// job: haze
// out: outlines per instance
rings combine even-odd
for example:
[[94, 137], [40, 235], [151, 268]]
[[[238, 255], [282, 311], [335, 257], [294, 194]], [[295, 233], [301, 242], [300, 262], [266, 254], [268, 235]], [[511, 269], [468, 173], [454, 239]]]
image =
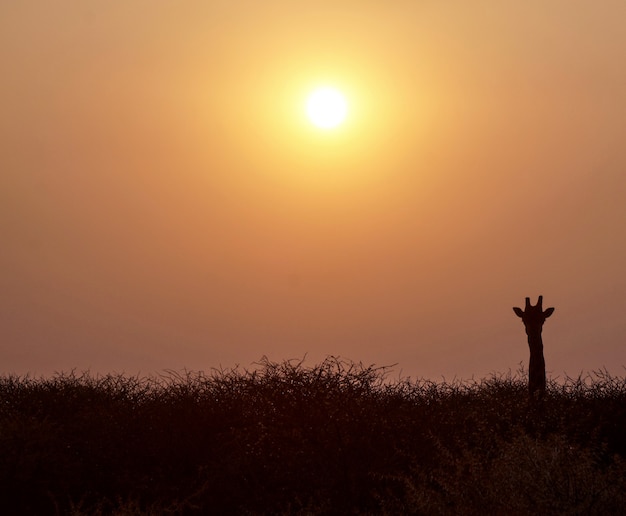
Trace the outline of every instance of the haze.
[[[274, 360], [305, 357], [312, 364], [331, 354], [378, 365], [395, 364], [396, 374], [435, 378], [482, 376], [528, 364], [525, 330], [511, 308], [543, 294], [544, 306], [557, 308], [543, 330], [548, 375], [559, 376], [602, 368], [621, 375], [626, 361], [626, 240], [624, 236], [626, 217], [626, 4], [622, 1], [335, 2], [163, 1], [33, 0], [0, 4], [0, 372], [43, 375], [72, 369], [137, 373], [250, 365], [265, 355]], [[350, 99], [350, 118], [334, 136], [320, 135], [306, 123], [302, 100], [319, 81], [333, 81]]]

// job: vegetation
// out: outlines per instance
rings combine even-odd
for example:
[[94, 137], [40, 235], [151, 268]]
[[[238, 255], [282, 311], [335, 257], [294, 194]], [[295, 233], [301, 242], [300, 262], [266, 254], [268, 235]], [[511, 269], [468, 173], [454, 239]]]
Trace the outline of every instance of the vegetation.
[[0, 378], [0, 511], [5, 514], [479, 514], [488, 510], [497, 514], [618, 514], [626, 511], [626, 380], [601, 371], [589, 377], [550, 382], [542, 405], [528, 407], [526, 378], [521, 372], [470, 382], [390, 381], [389, 370], [330, 358], [318, 365], [306, 368], [301, 362], [274, 363], [264, 360], [255, 371], [223, 370], [142, 378], [119, 375], [59, 374], [49, 379], [11, 376]]

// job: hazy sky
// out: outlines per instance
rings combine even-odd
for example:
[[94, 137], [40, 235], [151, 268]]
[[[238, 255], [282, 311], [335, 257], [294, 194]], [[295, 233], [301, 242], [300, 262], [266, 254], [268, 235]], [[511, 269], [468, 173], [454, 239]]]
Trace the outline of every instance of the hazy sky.
[[[395, 372], [418, 377], [478, 377], [528, 364], [528, 350], [523, 325], [510, 308], [543, 294], [545, 307], [556, 307], [543, 332], [548, 373], [555, 377], [604, 367], [622, 376], [626, 357], [626, 1], [374, 1], [180, 0], [24, 0], [0, 3], [0, 372], [46, 374], [71, 368], [134, 373], [250, 365], [265, 355], [274, 360], [307, 357], [314, 364], [330, 354], [379, 365], [398, 363]], [[334, 131], [322, 132], [309, 125], [304, 112], [305, 95], [320, 83], [342, 88], [351, 107], [346, 124]]]

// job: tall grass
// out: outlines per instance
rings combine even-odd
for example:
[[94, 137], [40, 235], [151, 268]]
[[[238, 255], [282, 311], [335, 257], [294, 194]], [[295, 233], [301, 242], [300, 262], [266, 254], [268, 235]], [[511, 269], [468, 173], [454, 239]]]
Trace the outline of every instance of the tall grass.
[[310, 368], [297, 361], [273, 362], [265, 359], [256, 370], [218, 370], [140, 378], [120, 375], [60, 374], [47, 379], [11, 376], [0, 377], [0, 513], [7, 514], [477, 514], [486, 512], [525, 514], [618, 514], [626, 511], [626, 379], [613, 377], [605, 372], [549, 384], [546, 398], [540, 406], [528, 407], [526, 378], [519, 374], [494, 375], [484, 380], [444, 382], [389, 380], [389, 369], [363, 366], [332, 357]]

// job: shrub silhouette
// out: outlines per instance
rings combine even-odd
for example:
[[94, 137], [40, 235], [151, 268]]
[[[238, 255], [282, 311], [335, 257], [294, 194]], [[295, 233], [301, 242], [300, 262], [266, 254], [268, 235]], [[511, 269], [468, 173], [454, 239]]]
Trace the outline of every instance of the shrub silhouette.
[[496, 512], [559, 514], [563, 513], [618, 514], [625, 509], [626, 381], [601, 371], [589, 377], [548, 382], [542, 419], [528, 417], [527, 390], [523, 372], [467, 382], [391, 381], [388, 368], [368, 367], [332, 357], [310, 368], [297, 361], [275, 363], [264, 359], [256, 370], [217, 370], [143, 378], [118, 375], [61, 374], [49, 379], [10, 376], [0, 378], [0, 506], [5, 514], [294, 514], [329, 513], [477, 514], [489, 508]]

